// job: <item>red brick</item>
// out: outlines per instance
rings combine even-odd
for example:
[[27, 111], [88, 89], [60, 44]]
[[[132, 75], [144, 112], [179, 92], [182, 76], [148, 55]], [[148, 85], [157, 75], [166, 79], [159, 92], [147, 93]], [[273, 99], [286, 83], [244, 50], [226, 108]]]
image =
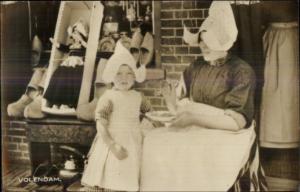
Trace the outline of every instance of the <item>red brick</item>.
[[174, 29], [161, 29], [161, 36], [174, 36]]
[[150, 101], [151, 104], [154, 105], [161, 105], [162, 101], [162, 99], [158, 98], [151, 98]]
[[164, 45], [182, 45], [183, 43], [181, 36], [180, 38], [176, 37], [177, 38], [161, 38], [161, 44]]
[[204, 10], [204, 18], [208, 17], [208, 9], [206, 10]]
[[144, 88], [147, 86], [145, 84], [147, 83], [145, 82], [141, 83], [135, 83], [134, 88], [138, 89], [139, 88]]
[[9, 125], [10, 130], [12, 128], [25, 128], [26, 126], [26, 122], [24, 121], [10, 121], [10, 127]]
[[17, 143], [9, 143], [7, 147], [9, 151], [16, 150], [18, 149], [18, 147]]
[[204, 57], [200, 56], [197, 56], [196, 59], [198, 60]]
[[195, 57], [191, 56], [183, 56], [182, 59], [182, 63], [190, 63], [194, 61], [195, 59]]
[[10, 126], [10, 121], [8, 120], [3, 120], [2, 123], [2, 129], [6, 128]]
[[161, 87], [160, 82], [161, 81], [147, 81], [146, 84], [147, 87], [150, 88], [160, 88]]
[[24, 152], [24, 151], [28, 151], [28, 145], [26, 144], [21, 144], [20, 146], [19, 144], [19, 149]]
[[167, 73], [167, 78], [172, 79], [180, 79], [181, 73]]
[[8, 143], [9, 142], [13, 142], [13, 138], [15, 137], [10, 136], [6, 136], [7, 138]]
[[182, 27], [182, 20], [162, 20], [161, 23], [162, 28], [166, 28], [171, 27], [171, 28], [176, 27]]
[[15, 142], [22, 143], [22, 137], [12, 137], [12, 141]]
[[199, 31], [199, 27], [194, 27], [196, 28], [190, 28], [190, 32], [193, 33], [198, 33]]
[[189, 53], [192, 54], [200, 54], [201, 52], [200, 47], [190, 47]]
[[29, 167], [30, 163], [29, 159], [22, 158], [22, 156], [21, 156], [17, 158], [12, 158], [10, 159], [10, 163], [20, 164], [24, 166], [24, 165], [28, 165]]
[[155, 96], [155, 90], [151, 89], [153, 90], [147, 89], [142, 91], [146, 97], [151, 96]]
[[203, 14], [202, 10], [193, 10], [189, 12], [189, 17], [192, 18], [203, 18], [204, 15]]
[[29, 153], [27, 153], [23, 152], [22, 155], [22, 156], [24, 159], [28, 159], [29, 161]]
[[187, 18], [188, 16], [188, 11], [176, 11], [175, 14], [175, 18]]
[[183, 24], [190, 29], [190, 28], [194, 28], [197, 27], [197, 20], [195, 19], [185, 19], [187, 20], [183, 20]]
[[21, 157], [22, 156], [22, 152], [18, 151], [9, 151], [8, 155], [9, 153], [9, 158], [12, 159], [17, 159]]
[[168, 72], [172, 72], [174, 67], [173, 68], [173, 64], [163, 64], [163, 68]]
[[194, 9], [196, 4], [195, 1], [191, 0], [187, 0], [189, 1], [184, 1], [183, 4], [183, 8], [186, 9]]
[[174, 52], [174, 47], [161, 47], [161, 52], [162, 56], [164, 54], [173, 54]]
[[181, 72], [185, 70], [188, 66], [189, 65], [175, 65], [174, 67], [174, 71], [177, 72]]
[[164, 10], [177, 9], [181, 9], [182, 7], [182, 2], [180, 1], [161, 1], [161, 8], [162, 10], [166, 9]]
[[167, 110], [167, 107], [158, 107], [154, 106], [153, 109], [157, 111], [162, 111]]
[[211, 0], [208, 0], [204, 1], [197, 1], [196, 4], [196, 8], [207, 9], [210, 7], [212, 1]]
[[197, 27], [200, 27], [202, 24], [204, 20], [205, 19], [197, 19]]
[[175, 52], [175, 54], [188, 54], [188, 47], [176, 47]]
[[168, 12], [164, 11], [161, 11], [161, 19], [168, 19], [175, 18], [173, 16], [173, 12], [169, 11]]
[[176, 36], [178, 36], [182, 37], [183, 35], [183, 29], [176, 29]]
[[162, 63], [180, 63], [180, 57], [176, 56], [178, 57], [174, 56], [162, 56], [161, 59]]
[[26, 136], [26, 131], [21, 129], [17, 129], [13, 130], [15, 129], [11, 129], [8, 131], [8, 135], [11, 136]]

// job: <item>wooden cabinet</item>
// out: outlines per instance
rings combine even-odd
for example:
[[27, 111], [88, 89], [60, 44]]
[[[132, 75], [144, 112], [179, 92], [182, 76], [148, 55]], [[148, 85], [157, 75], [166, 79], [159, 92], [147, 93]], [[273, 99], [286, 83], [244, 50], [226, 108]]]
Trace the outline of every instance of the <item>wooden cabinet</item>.
[[53, 119], [49, 118], [49, 119], [37, 121], [26, 121], [26, 133], [29, 144], [29, 151], [32, 173], [40, 163], [47, 162], [56, 162], [55, 155], [55, 148], [59, 145], [72, 145], [85, 146], [88, 150], [96, 134], [95, 123], [90, 123], [79, 121], [75, 119]]

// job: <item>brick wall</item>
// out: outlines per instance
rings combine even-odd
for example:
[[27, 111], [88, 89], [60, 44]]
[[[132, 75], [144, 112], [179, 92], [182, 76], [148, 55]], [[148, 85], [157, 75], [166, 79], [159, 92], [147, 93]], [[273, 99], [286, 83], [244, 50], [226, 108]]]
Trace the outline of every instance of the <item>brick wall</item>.
[[[197, 31], [205, 18], [207, 17], [208, 13], [208, 9], [212, 1], [199, 1], [195, 0], [179, 1], [165, 1], [165, 0], [161, 2], [161, 56], [162, 68], [166, 70], [167, 79], [179, 79], [181, 73], [192, 61], [196, 59], [200, 52], [200, 48], [187, 45], [182, 39], [183, 31], [183, 25], [185, 25], [193, 32]], [[159, 82], [155, 81], [144, 83], [138, 86], [138, 89], [144, 92], [149, 99], [154, 109], [165, 109], [165, 103], [161, 97], [156, 94], [160, 86]]]
[[[196, 0], [176, 1], [164, 1], [161, 2], [161, 54], [162, 68], [166, 70], [167, 78], [172, 79], [179, 79], [180, 74], [189, 63], [195, 59], [200, 52], [199, 47], [191, 47], [184, 43], [182, 39], [183, 29], [183, 23], [192, 30], [197, 30], [208, 13], [208, 8], [210, 5], [210, 1], [200, 2]], [[4, 142], [3, 151], [5, 161], [29, 164], [28, 142], [27, 142], [25, 134], [25, 129], [22, 123], [12, 123], [6, 122], [2, 129]], [[155, 110], [159, 110], [166, 109], [165, 103], [160, 95], [158, 94], [160, 89], [160, 82], [153, 80], [137, 85], [137, 89], [143, 92], [148, 99]]]
[[25, 122], [19, 121], [21, 122], [15, 121], [13, 122], [7, 121], [3, 122], [2, 123], [2, 131], [3, 145], [2, 147], [3, 161], [8, 163], [8, 165], [11, 163], [16, 163], [29, 164], [29, 160], [28, 143], [26, 136], [25, 126]]
[[210, 6], [210, 2], [202, 2], [195, 0], [189, 1], [161, 1], [161, 59], [163, 68], [165, 68], [167, 72], [167, 78], [175, 79], [179, 78], [180, 74], [186, 67], [191, 62], [196, 59], [200, 51], [199, 47], [195, 47], [189, 46], [182, 40], [183, 30], [183, 25], [187, 26], [192, 32], [198, 30], [203, 21], [207, 17], [208, 11], [208, 7]]

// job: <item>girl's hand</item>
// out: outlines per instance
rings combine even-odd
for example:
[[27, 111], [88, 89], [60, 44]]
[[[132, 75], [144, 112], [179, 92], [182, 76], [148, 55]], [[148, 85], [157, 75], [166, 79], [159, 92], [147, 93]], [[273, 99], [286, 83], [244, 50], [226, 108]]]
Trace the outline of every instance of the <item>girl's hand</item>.
[[175, 119], [169, 126], [169, 127], [178, 129], [182, 129], [187, 127], [193, 124], [194, 122], [193, 118], [193, 114], [191, 112], [187, 111], [182, 111], [178, 112]]
[[120, 145], [116, 143], [112, 144], [109, 147], [109, 148], [113, 154], [114, 154], [117, 159], [122, 160], [126, 158], [127, 158], [128, 154], [126, 149]]

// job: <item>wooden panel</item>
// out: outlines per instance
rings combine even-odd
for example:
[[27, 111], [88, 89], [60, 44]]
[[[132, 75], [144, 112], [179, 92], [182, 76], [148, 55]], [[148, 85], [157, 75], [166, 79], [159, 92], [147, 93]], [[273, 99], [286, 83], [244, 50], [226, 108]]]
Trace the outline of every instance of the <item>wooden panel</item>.
[[90, 145], [93, 140], [96, 133], [96, 130], [94, 126], [74, 125], [45, 125], [35, 124], [31, 124], [29, 125], [28, 126], [28, 132], [29, 140], [32, 142], [43, 142], [64, 143], [76, 143], [84, 145]]
[[155, 62], [156, 68], [161, 68], [161, 54], [160, 56], [161, 48], [161, 29], [160, 12], [161, 2], [159, 1], [153, 1], [154, 19], [153, 24], [154, 22], [154, 39], [155, 57]]
[[78, 104], [79, 105], [86, 103], [89, 101], [91, 89], [93, 75], [97, 51], [99, 39], [101, 26], [102, 25], [103, 13], [104, 8], [102, 4], [100, 2], [94, 1], [93, 4], [90, 21], [90, 30], [87, 45], [85, 61], [84, 66], [85, 64], [83, 75]]
[[54, 124], [65, 125], [83, 125], [94, 126], [95, 124], [95, 122], [91, 122], [81, 121], [76, 118], [72, 118], [68, 117], [58, 118], [59, 117], [53, 118], [49, 117], [45, 119], [39, 119], [33, 120], [27, 119], [24, 121], [12, 121], [10, 122], [17, 123], [21, 126], [23, 124], [39, 124], [44, 125], [49, 124], [56, 125]]

